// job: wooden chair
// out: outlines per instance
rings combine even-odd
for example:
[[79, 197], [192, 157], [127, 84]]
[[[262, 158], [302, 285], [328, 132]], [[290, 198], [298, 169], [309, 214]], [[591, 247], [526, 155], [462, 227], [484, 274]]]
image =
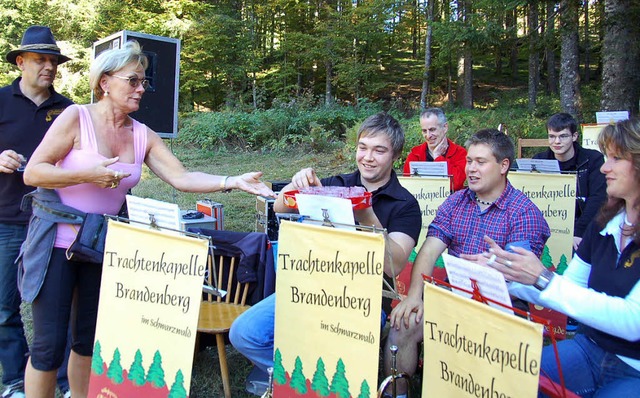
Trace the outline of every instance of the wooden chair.
[[536, 139], [518, 138], [517, 143], [517, 158], [522, 158], [522, 147], [544, 147], [549, 148], [549, 143], [548, 139]]
[[[249, 282], [242, 284], [233, 281], [238, 260], [236, 257], [217, 256], [213, 258], [209, 255], [208, 264], [208, 282], [210, 286], [216, 286], [212, 282], [215, 270], [213, 266], [214, 262], [218, 262], [217, 271], [217, 280], [221, 289], [227, 291], [224, 301], [221, 297], [210, 294], [201, 302], [197, 333], [206, 333], [215, 335], [225, 398], [231, 398], [229, 372], [226, 358], [225, 343], [225, 336], [229, 331], [234, 320], [250, 307], [245, 304], [250, 286]], [[226, 279], [222, 279], [226, 273]]]

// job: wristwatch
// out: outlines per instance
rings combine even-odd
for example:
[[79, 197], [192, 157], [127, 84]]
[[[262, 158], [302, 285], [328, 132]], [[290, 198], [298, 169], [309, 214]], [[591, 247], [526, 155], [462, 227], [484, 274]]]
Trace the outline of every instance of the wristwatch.
[[551, 281], [554, 278], [555, 274], [554, 272], [550, 270], [545, 268], [541, 273], [536, 281], [533, 286], [539, 290], [541, 291], [545, 289]]

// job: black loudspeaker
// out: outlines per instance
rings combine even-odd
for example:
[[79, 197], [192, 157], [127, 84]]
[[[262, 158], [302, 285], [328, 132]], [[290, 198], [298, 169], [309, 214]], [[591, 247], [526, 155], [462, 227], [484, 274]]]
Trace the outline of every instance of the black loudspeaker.
[[103, 51], [115, 48], [120, 48], [125, 41], [134, 40], [140, 44], [149, 61], [149, 65], [145, 72], [146, 79], [149, 80], [149, 85], [140, 104], [140, 109], [130, 115], [135, 119], [145, 124], [164, 138], [176, 138], [178, 133], [178, 105], [179, 83], [180, 41], [176, 39], [123, 30], [93, 43], [93, 56], [94, 60]]

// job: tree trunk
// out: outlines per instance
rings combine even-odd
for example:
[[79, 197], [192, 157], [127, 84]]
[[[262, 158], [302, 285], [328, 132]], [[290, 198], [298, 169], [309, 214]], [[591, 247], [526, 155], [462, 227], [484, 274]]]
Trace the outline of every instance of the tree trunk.
[[580, 79], [578, 71], [579, 64], [578, 31], [578, 2], [575, 0], [562, 0], [560, 4], [561, 55], [560, 76], [560, 102], [562, 111], [573, 115], [580, 121], [582, 120], [581, 113], [581, 101], [579, 84]]
[[420, 28], [419, 24], [418, 1], [419, 0], [414, 0], [412, 3], [412, 10], [413, 22], [411, 28], [412, 52], [412, 58], [417, 60], [418, 50], [418, 44]]
[[[463, 74], [464, 78], [463, 91], [462, 106], [467, 109], [473, 109], [473, 59], [472, 55], [471, 44], [468, 39], [463, 42]], [[470, 30], [472, 28], [470, 19], [472, 15], [472, 0], [462, 0], [463, 8], [463, 19], [466, 29]]]
[[583, 45], [585, 54], [584, 61], [584, 83], [587, 84], [590, 82], [590, 53], [591, 49], [590, 42], [590, 37], [589, 8], [589, 1], [584, 1], [584, 36]]
[[326, 71], [325, 92], [325, 106], [329, 106], [333, 103], [332, 86], [331, 80], [333, 73], [333, 63], [330, 59], [325, 62]]
[[[503, 57], [504, 52], [502, 51], [502, 47], [503, 43], [501, 42], [494, 46], [494, 51], [495, 55], [494, 62], [495, 71], [495, 75], [499, 77], [502, 75]], [[498, 20], [498, 25], [502, 31], [501, 36], [503, 39], [506, 35], [504, 16], [501, 14], [497, 16]]]
[[253, 109], [256, 110], [257, 108], [257, 82], [256, 73], [254, 70], [252, 73], [252, 95]]
[[453, 86], [452, 81], [453, 75], [452, 70], [453, 72], [453, 64], [451, 56], [451, 53], [449, 53], [448, 58], [447, 68], [448, 72], [447, 87], [448, 101], [450, 106], [453, 106], [455, 102], [454, 99], [453, 90]]
[[539, 79], [539, 61], [538, 42], [539, 38], [538, 31], [538, 0], [529, 0], [528, 24], [529, 38], [529, 64], [528, 87], [528, 108], [531, 113], [535, 110], [537, 103], [537, 98]]
[[545, 37], [546, 35], [545, 45], [547, 80], [547, 92], [553, 94], [558, 93], [558, 85], [556, 69], [556, 61], [555, 52], [556, 48], [555, 27], [555, 7], [556, 3], [555, 0], [546, 0], [547, 9], [546, 14], [547, 15]]
[[463, 105], [464, 89], [464, 51], [460, 50], [458, 55], [456, 72], [457, 76], [456, 81], [456, 103], [461, 106]]
[[427, 106], [427, 97], [429, 90], [429, 83], [431, 64], [431, 49], [432, 31], [434, 0], [429, 0], [427, 6], [427, 30], [425, 38], [425, 51], [424, 66], [423, 81], [420, 102], [420, 107], [421, 111], [425, 110]]
[[640, 17], [640, 7], [636, 0], [606, 0], [604, 13], [605, 19], [605, 27], [603, 47], [603, 62], [601, 108], [605, 110], [627, 110], [632, 115], [638, 115], [638, 102], [640, 98], [640, 79], [637, 72], [640, 65], [640, 52], [638, 44], [640, 37], [640, 29], [638, 25], [638, 17]]
[[516, 80], [518, 74], [517, 63], [518, 56], [517, 37], [517, 7], [514, 7], [514, 9], [506, 13], [506, 23], [509, 34], [508, 42], [510, 47], [509, 66], [511, 72], [511, 76], [512, 82]]
[[467, 109], [474, 109], [473, 96], [473, 72], [472, 74], [473, 63], [472, 52], [470, 48], [470, 44], [465, 43], [464, 70], [464, 84], [463, 103], [463, 107]]

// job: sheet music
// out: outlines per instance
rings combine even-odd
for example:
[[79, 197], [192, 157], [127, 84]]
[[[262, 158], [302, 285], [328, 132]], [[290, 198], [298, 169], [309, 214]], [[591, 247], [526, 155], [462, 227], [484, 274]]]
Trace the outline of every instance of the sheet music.
[[[450, 285], [472, 291], [471, 278], [476, 281], [483, 296], [510, 307], [513, 307], [504, 277], [500, 272], [489, 267], [485, 267], [451, 255], [444, 253], [442, 254]], [[513, 314], [513, 310], [488, 302], [491, 307]], [[462, 296], [470, 298], [472, 295], [454, 288], [453, 291]]]
[[558, 161], [554, 159], [516, 159], [516, 162], [518, 171], [536, 171], [544, 173], [553, 173], [560, 174], [561, 172]]
[[447, 162], [445, 161], [430, 162], [426, 161], [410, 161], [410, 171], [411, 175], [430, 176], [448, 176], [448, 169]]
[[596, 119], [598, 124], [603, 124], [614, 123], [620, 121], [629, 119], [629, 111], [608, 111], [606, 112], [596, 112]]
[[156, 225], [163, 228], [170, 228], [176, 230], [181, 230], [180, 219], [180, 210], [178, 205], [147, 198], [142, 198], [131, 195], [126, 196], [129, 219], [146, 224], [151, 224], [151, 214], [155, 220]]
[[[325, 215], [333, 223], [337, 223], [349, 225], [355, 225], [355, 221], [353, 213], [353, 206], [350, 199], [317, 195], [302, 194], [298, 193], [296, 197], [297, 206], [300, 214], [316, 220], [325, 220]], [[356, 227], [336, 226], [337, 228], [350, 229], [354, 229]]]

